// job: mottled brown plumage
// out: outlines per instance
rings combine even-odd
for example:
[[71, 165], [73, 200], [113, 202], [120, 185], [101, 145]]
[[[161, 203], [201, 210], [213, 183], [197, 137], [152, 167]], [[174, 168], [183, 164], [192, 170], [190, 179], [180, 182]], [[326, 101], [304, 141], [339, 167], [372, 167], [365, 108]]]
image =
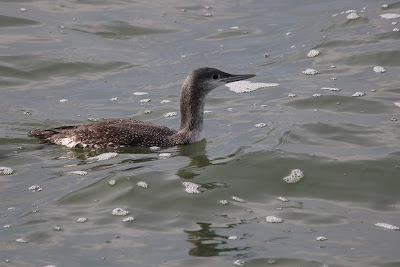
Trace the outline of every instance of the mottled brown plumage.
[[182, 87], [180, 102], [181, 120], [181, 125], [179, 131], [174, 130], [165, 126], [143, 121], [128, 119], [120, 119], [103, 121], [91, 124], [72, 126], [66, 126], [45, 130], [39, 129], [31, 131], [31, 135], [36, 137], [43, 143], [51, 143], [71, 147], [96, 148], [138, 146], [143, 146], [147, 147], [156, 146], [164, 147], [191, 143], [200, 140], [203, 126], [203, 118], [205, 98], [208, 93], [213, 89], [225, 83], [247, 79], [256, 76], [252, 74], [244, 75], [233, 75], [211, 68], [201, 68], [192, 72], [186, 79]]

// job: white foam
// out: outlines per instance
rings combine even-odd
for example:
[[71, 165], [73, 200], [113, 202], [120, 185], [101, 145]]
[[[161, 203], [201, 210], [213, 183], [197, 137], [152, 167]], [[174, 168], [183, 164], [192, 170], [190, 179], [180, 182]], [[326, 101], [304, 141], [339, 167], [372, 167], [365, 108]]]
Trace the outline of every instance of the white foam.
[[320, 53], [318, 50], [312, 49], [314, 50], [310, 50], [307, 55], [307, 57], [311, 57], [310, 58], [318, 56]]
[[86, 175], [89, 173], [86, 171], [72, 171], [68, 173], [71, 174], [82, 175]]
[[128, 222], [133, 221], [136, 219], [132, 216], [129, 216], [127, 217], [122, 220], [124, 222]]
[[379, 15], [382, 17], [380, 18], [388, 19], [392, 19], [399, 18], [400, 16], [400, 14], [392, 13], [385, 13], [387, 14], [383, 14]]
[[148, 188], [148, 184], [147, 183], [143, 181], [139, 181], [137, 184], [138, 186], [144, 188]]
[[373, 68], [374, 72], [378, 73], [382, 73], [386, 72], [386, 69], [384, 67], [380, 66], [376, 66]]
[[399, 23], [396, 21], [394, 21], [390, 24], [393, 25], [397, 25]]
[[154, 146], [150, 147], [150, 150], [155, 151], [157, 151], [161, 149], [161, 148], [157, 146]]
[[38, 192], [42, 191], [42, 188], [38, 185], [33, 185], [29, 187], [28, 190], [34, 192]]
[[344, 13], [348, 14], [351, 13], [355, 13], [358, 11], [354, 10], [348, 10]]
[[27, 243], [27, 241], [21, 238], [15, 240], [17, 241], [15, 242], [20, 243]]
[[361, 97], [365, 95], [365, 93], [361, 92], [357, 92], [353, 94], [352, 97]]
[[301, 180], [304, 176], [303, 172], [299, 169], [295, 169], [291, 171], [290, 175], [287, 176], [283, 178], [284, 181], [288, 183], [295, 183]]
[[260, 123], [253, 125], [257, 128], [262, 128], [267, 126], [267, 124], [265, 123]]
[[238, 202], [243, 203], [245, 202], [245, 200], [235, 196], [232, 196], [232, 199]]
[[291, 98], [296, 97], [296, 94], [291, 93], [287, 95], [289, 96], [287, 97], [293, 97]]
[[400, 102], [395, 102], [394, 104], [395, 106], [400, 107]]
[[229, 83], [224, 86], [228, 87], [231, 91], [238, 93], [247, 93], [255, 91], [262, 88], [265, 88], [276, 87], [280, 85], [277, 83], [253, 83], [249, 81], [238, 81], [236, 82]]
[[144, 95], [148, 95], [148, 93], [146, 92], [134, 92], [133, 95], [140, 96]]
[[400, 228], [396, 226], [390, 224], [384, 223], [376, 223], [375, 226], [386, 229], [391, 230], [399, 230]]
[[265, 218], [266, 222], [271, 223], [282, 223], [283, 221], [283, 219], [273, 216], [266, 216]]
[[235, 265], [240, 266], [244, 266], [245, 264], [246, 263], [242, 260], [237, 260], [232, 263]]
[[75, 221], [79, 223], [84, 223], [89, 219], [82, 217], [80, 218], [79, 218]]
[[7, 167], [0, 167], [0, 175], [9, 175], [13, 173], [15, 171], [11, 168]]
[[356, 13], [353, 12], [353, 13], [348, 14], [346, 18], [350, 20], [354, 20], [359, 18], [360, 16]]
[[115, 208], [114, 210], [113, 208], [112, 215], [117, 216], [125, 216], [129, 214], [130, 212], [121, 208]]
[[110, 99], [110, 101], [114, 101], [118, 100], [118, 97], [114, 97]]
[[113, 179], [109, 181], [108, 184], [112, 186], [114, 186], [116, 184], [116, 180]]
[[341, 90], [339, 88], [325, 87], [320, 88], [323, 90], [324, 90], [332, 91], [337, 92]]
[[311, 96], [316, 97], [321, 97], [323, 95], [321, 94], [314, 94]]
[[305, 75], [315, 75], [319, 73], [318, 71], [314, 69], [309, 68], [301, 72]]
[[182, 185], [185, 186], [185, 190], [187, 193], [194, 194], [198, 194], [201, 192], [198, 189], [199, 185], [191, 182], [183, 182]]
[[101, 161], [110, 159], [117, 156], [119, 154], [115, 152], [109, 152], [107, 153], [103, 153], [93, 157], [89, 157], [88, 160], [94, 160]]
[[230, 203], [226, 200], [220, 200], [219, 203], [223, 205], [226, 205]]
[[142, 99], [138, 101], [141, 103], [147, 103], [151, 101], [151, 99]]
[[228, 240], [236, 240], [239, 238], [237, 236], [233, 235], [234, 236], [230, 236], [229, 235]]
[[159, 103], [164, 104], [172, 102], [169, 100], [163, 100]]
[[163, 115], [165, 118], [173, 117], [177, 115], [177, 112], [170, 112]]
[[399, 32], [400, 30], [399, 28], [393, 28], [393, 32]]
[[68, 99], [60, 99], [59, 102], [62, 103], [67, 103], [68, 101]]
[[282, 197], [278, 197], [276, 198], [283, 202], [287, 202], [290, 201], [286, 198]]
[[319, 241], [323, 241], [327, 240], [327, 238], [323, 236], [320, 236], [316, 237], [316, 240]]

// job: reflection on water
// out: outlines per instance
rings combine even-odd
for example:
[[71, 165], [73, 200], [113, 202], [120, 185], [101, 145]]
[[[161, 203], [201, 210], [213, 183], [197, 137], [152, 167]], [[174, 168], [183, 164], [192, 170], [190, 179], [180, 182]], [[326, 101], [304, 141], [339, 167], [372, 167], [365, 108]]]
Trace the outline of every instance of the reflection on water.
[[[207, 6], [183, 1], [162, 2], [152, 1], [16, 1], [0, 0], [0, 214], [0, 266], [235, 266], [243, 261], [246, 266], [396, 266], [400, 264], [398, 253], [399, 202], [400, 140], [399, 114], [400, 70], [399, 32], [393, 31], [399, 24], [400, 3], [368, 1], [323, 1], [293, 1], [207, 2]], [[238, 94], [222, 86], [211, 92], [207, 100], [203, 140], [194, 144], [154, 150], [147, 148], [106, 149], [95, 151], [39, 144], [36, 139], [26, 136], [31, 129], [86, 123], [107, 118], [132, 118], [152, 121], [175, 129], [179, 128], [179, 97], [181, 84], [191, 70], [205, 65], [234, 73], [256, 73], [255, 84], [280, 84], [276, 87]], [[284, 180], [293, 170], [300, 170], [305, 175], [295, 183], [289, 184]], [[316, 69], [319, 75], [303, 75], [305, 69]], [[266, 218], [282, 218], [282, 223], [268, 223]], [[147, 103], [142, 102], [138, 92], [146, 93]], [[386, 13], [393, 13], [391, 20], [380, 17]], [[113, 211], [129, 211], [114, 217]], [[328, 238], [322, 242], [317, 240], [321, 236]]]

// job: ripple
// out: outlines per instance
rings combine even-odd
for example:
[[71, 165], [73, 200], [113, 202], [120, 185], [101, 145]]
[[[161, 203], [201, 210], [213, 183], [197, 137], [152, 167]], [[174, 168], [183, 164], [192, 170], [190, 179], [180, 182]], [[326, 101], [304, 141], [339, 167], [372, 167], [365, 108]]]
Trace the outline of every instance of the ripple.
[[8, 16], [0, 15], [0, 28], [3, 27], [22, 27], [36, 25], [40, 24], [40, 22], [35, 21], [21, 18], [13, 17]]

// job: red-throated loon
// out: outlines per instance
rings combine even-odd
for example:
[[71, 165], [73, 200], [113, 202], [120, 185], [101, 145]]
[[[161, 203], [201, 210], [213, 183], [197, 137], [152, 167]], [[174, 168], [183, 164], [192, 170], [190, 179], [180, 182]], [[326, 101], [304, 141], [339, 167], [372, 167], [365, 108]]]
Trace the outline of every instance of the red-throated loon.
[[212, 90], [221, 85], [250, 78], [256, 76], [253, 74], [235, 75], [226, 73], [213, 68], [200, 68], [193, 71], [186, 79], [183, 84], [181, 92], [180, 101], [181, 122], [179, 131], [174, 130], [164, 126], [144, 121], [128, 119], [117, 119], [104, 121], [91, 124], [71, 126], [64, 126], [52, 129], [45, 130], [39, 129], [31, 131], [30, 134], [36, 137], [43, 143], [51, 143], [71, 147], [94, 148], [94, 149], [110, 147], [142, 146], [147, 147], [155, 146], [164, 147], [192, 143], [200, 140], [203, 126], [203, 119], [205, 99], [207, 94]]

